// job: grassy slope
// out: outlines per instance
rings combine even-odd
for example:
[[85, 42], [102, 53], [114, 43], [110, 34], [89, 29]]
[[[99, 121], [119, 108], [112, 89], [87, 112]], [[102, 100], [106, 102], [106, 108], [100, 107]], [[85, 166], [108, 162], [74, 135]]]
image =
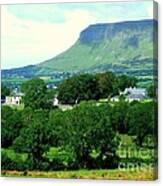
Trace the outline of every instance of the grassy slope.
[[124, 33], [121, 33], [121, 32], [114, 37], [111, 41], [104, 41], [98, 45], [89, 45], [81, 43], [79, 39], [75, 45], [65, 52], [56, 57], [45, 62], [41, 64], [40, 63], [40, 67], [46, 67], [57, 70], [62, 71], [67, 71], [82, 70], [91, 68], [97, 66], [97, 65], [108, 64], [119, 67], [123, 67], [131, 69], [145, 69], [152, 68], [152, 64], [148, 62], [144, 63], [139, 62], [135, 63], [131, 61], [136, 58], [141, 59], [153, 59], [153, 42], [148, 39], [150, 38], [147, 37], [145, 32], [141, 33], [141, 35], [137, 36], [137, 37], [139, 44], [138, 46], [134, 46], [129, 44], [127, 44], [129, 38], [133, 36], [138, 35], [136, 32], [132, 32], [132, 34], [130, 30], [129, 36]]

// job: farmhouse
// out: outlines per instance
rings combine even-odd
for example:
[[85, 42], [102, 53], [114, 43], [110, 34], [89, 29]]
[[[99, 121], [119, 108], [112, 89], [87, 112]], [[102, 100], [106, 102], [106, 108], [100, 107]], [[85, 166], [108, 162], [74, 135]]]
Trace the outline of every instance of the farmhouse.
[[16, 95], [10, 96], [6, 96], [5, 104], [10, 105], [20, 105], [22, 101], [22, 96], [23, 98], [24, 94], [20, 92], [18, 93], [14, 94]]
[[126, 100], [130, 101], [128, 102], [137, 101], [141, 101], [147, 98], [147, 97], [142, 94], [130, 94], [132, 95], [128, 95], [126, 98]]
[[126, 88], [123, 93], [124, 95], [128, 94], [133, 95], [140, 95], [147, 96], [147, 92], [146, 89], [142, 88], [137, 88], [133, 87], [135, 88], [129, 87], [131, 88]]
[[126, 88], [124, 92], [124, 95], [126, 95], [126, 100], [130, 102], [135, 101], [139, 101], [143, 100], [147, 98], [147, 93], [146, 89], [141, 88], [137, 88], [133, 87], [135, 88]]
[[116, 102], [118, 102], [121, 95], [122, 96], [124, 96], [125, 100], [130, 102], [135, 101], [139, 101], [143, 100], [147, 98], [147, 93], [146, 89], [140, 88], [135, 88], [135, 87], [133, 88], [129, 87], [131, 88], [126, 88], [123, 93], [122, 91], [120, 94], [120, 96], [116, 96], [113, 97], [109, 100]]
[[5, 104], [10, 105], [20, 105], [21, 101], [21, 97], [17, 96], [8, 96], [7, 95]]

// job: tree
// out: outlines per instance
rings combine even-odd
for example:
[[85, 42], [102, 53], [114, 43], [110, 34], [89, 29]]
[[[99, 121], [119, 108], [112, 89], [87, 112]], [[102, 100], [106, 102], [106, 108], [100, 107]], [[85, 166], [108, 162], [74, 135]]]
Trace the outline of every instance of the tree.
[[111, 115], [111, 119], [114, 126], [115, 126], [119, 133], [127, 133], [128, 131], [128, 129], [125, 119], [129, 109], [130, 105], [129, 103], [123, 100], [115, 103], [114, 104], [114, 105], [111, 110], [112, 114]]
[[1, 127], [1, 143], [2, 147], [6, 148], [11, 146], [13, 143], [14, 139], [18, 136], [19, 136], [19, 133], [23, 125], [22, 122], [22, 111], [17, 110], [13, 110], [11, 107], [7, 106], [2, 106], [2, 110]]
[[100, 95], [100, 98], [106, 98], [110, 96], [113, 96], [118, 94], [118, 80], [116, 76], [111, 72], [104, 72], [106, 73], [101, 73], [96, 75], [96, 76], [98, 83], [98, 87]]
[[155, 83], [156, 84], [152, 84], [147, 88], [148, 96], [151, 98], [157, 98], [157, 84]]
[[89, 99], [95, 100], [99, 98], [99, 96], [97, 88], [97, 83], [96, 79], [93, 75], [87, 74], [83, 74], [85, 75], [81, 75], [70, 78], [61, 83], [58, 88], [58, 99], [59, 99], [61, 103], [68, 104], [73, 104], [78, 103], [83, 100], [91, 100]]
[[13, 145], [14, 149], [18, 152], [24, 152], [29, 154], [28, 160], [32, 162], [32, 164], [30, 168], [35, 169], [39, 169], [41, 165], [44, 160], [43, 154], [49, 149], [50, 145], [49, 132], [50, 134], [51, 129], [50, 129], [47, 124], [48, 122], [47, 112], [46, 114], [43, 110], [39, 110], [35, 111], [32, 111], [31, 116], [31, 123], [25, 126], [21, 129], [20, 134], [15, 140]]
[[118, 82], [119, 86], [118, 84], [119, 90], [123, 91], [126, 89], [124, 88], [131, 87], [136, 87], [137, 81], [138, 80], [134, 77], [132, 77], [125, 75], [120, 75], [122, 76], [118, 76], [118, 80], [119, 84]]
[[54, 96], [50, 95], [48, 91], [46, 85], [44, 81], [38, 78], [34, 78], [36, 79], [32, 79], [22, 84], [21, 90], [25, 93], [25, 97], [24, 95], [23, 100], [25, 107], [29, 107], [33, 109], [47, 109], [52, 108], [52, 100]]
[[1, 96], [9, 96], [10, 94], [10, 89], [3, 85], [1, 87]]
[[134, 135], [136, 135], [137, 144], [142, 147], [145, 137], [148, 135], [152, 135], [154, 139], [156, 137], [157, 137], [156, 133], [157, 125], [156, 127], [157, 123], [156, 119], [157, 117], [156, 113], [157, 111], [156, 103], [154, 102], [149, 102], [143, 103], [140, 102], [136, 103], [130, 108], [128, 113], [126, 117], [126, 121], [128, 124], [129, 130], [129, 134]]

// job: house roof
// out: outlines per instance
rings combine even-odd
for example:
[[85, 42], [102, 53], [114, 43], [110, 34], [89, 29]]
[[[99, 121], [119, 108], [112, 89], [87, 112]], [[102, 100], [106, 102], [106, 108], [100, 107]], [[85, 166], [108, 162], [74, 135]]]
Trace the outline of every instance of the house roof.
[[24, 93], [20, 92], [18, 92], [13, 95], [19, 97], [20, 97], [24, 96]]
[[124, 92], [126, 93], [135, 94], [146, 94], [146, 89], [142, 88], [126, 88]]
[[142, 94], [130, 94], [130, 96], [129, 94], [127, 98], [130, 99], [142, 99], [146, 98], [146, 96]]

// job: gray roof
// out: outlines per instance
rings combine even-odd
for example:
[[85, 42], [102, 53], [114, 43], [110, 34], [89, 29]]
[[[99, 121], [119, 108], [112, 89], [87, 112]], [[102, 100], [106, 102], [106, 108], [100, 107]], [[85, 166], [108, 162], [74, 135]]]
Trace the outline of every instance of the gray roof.
[[14, 96], [21, 97], [25, 95], [25, 94], [21, 92], [16, 92], [18, 93], [13, 94]]
[[131, 99], [145, 99], [147, 97], [142, 94], [132, 94], [130, 95], [126, 98]]
[[132, 94], [146, 94], [146, 89], [142, 88], [127, 88], [126, 87], [125, 92]]

